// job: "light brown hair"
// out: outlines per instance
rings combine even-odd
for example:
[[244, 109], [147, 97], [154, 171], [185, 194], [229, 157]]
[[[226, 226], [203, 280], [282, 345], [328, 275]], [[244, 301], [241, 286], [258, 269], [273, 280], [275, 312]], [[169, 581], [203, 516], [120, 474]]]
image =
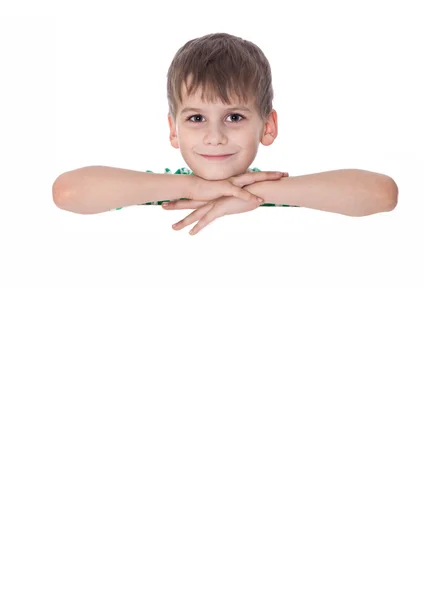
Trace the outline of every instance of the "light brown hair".
[[[272, 110], [273, 90], [270, 64], [261, 49], [254, 43], [226, 33], [213, 33], [188, 41], [175, 54], [167, 74], [167, 95], [170, 113], [175, 120], [182, 99], [181, 94], [183, 82], [186, 87], [187, 95], [194, 94], [199, 87], [202, 91], [202, 101], [213, 102], [218, 98], [224, 103], [230, 104], [232, 99], [237, 98], [239, 102], [248, 103], [249, 99], [254, 99], [254, 103], [261, 118], [264, 122]], [[187, 79], [191, 75], [190, 87], [187, 86]]]

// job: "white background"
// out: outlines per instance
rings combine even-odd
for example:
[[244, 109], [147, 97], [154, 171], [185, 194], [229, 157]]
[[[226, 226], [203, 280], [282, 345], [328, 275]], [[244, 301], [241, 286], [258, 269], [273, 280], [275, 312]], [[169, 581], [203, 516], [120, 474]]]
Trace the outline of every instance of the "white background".
[[[0, 597], [4, 600], [56, 599], [321, 600], [433, 599], [433, 504], [432, 262], [428, 259], [432, 224], [432, 97], [429, 93], [433, 31], [423, 1], [401, 5], [378, 1], [274, 4], [229, 3], [73, 4], [2, 10], [0, 22], [2, 175], [0, 231], [1, 354], [0, 403]], [[164, 212], [159, 206], [136, 206], [90, 216], [60, 210], [52, 201], [51, 185], [60, 173], [91, 164], [157, 172], [187, 166], [169, 141], [166, 75], [175, 51], [191, 38], [223, 31], [255, 42], [270, 60], [280, 135], [271, 147], [260, 146], [253, 165], [263, 170], [287, 170], [290, 176], [351, 167], [389, 174], [400, 188], [397, 208], [361, 219], [305, 208], [268, 207], [217, 220], [193, 237], [170, 226], [191, 211]]]

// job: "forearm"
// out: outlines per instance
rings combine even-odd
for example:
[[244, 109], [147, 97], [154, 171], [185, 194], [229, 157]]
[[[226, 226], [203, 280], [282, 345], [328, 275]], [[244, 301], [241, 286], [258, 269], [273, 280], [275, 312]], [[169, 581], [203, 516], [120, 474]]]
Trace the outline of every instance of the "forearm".
[[365, 216], [379, 212], [390, 211], [396, 206], [398, 193], [398, 189], [394, 180], [386, 175], [358, 169], [344, 169], [284, 178], [277, 181], [266, 181], [254, 183], [244, 187], [250, 192], [264, 199], [264, 203], [292, 205], [343, 214], [349, 216]]
[[152, 173], [101, 166], [89, 166], [67, 172], [59, 176], [53, 185], [53, 199], [57, 206], [62, 209], [81, 214], [92, 214], [104, 212], [116, 208], [166, 200], [174, 200], [188, 196], [191, 188], [193, 176], [181, 174], [166, 174]]

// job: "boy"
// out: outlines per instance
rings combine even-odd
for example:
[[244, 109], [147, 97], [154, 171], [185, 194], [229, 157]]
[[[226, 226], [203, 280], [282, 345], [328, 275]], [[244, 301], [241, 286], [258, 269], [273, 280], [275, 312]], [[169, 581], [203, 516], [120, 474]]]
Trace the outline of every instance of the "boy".
[[[273, 94], [270, 65], [263, 53], [255, 44], [229, 34], [217, 33], [190, 40], [176, 52], [168, 71], [167, 78], [168, 116], [171, 145], [179, 150], [190, 169], [181, 169], [172, 175], [167, 168], [165, 174], [146, 173], [106, 167], [86, 167], [62, 174], [53, 184], [53, 199], [60, 208], [84, 214], [91, 214], [108, 210], [118, 210], [124, 206], [142, 204], [139, 200], [148, 199], [144, 204], [162, 204], [172, 209], [197, 208], [174, 227], [179, 229], [198, 220], [191, 233], [195, 233], [220, 216], [253, 210], [258, 207], [257, 195], [264, 206], [308, 207], [353, 216], [361, 216], [392, 210], [397, 204], [398, 189], [393, 179], [385, 175], [357, 169], [349, 169], [312, 174], [289, 178], [287, 173], [264, 172], [249, 168], [257, 154], [259, 143], [269, 147], [278, 135], [277, 112], [272, 108]], [[290, 199], [296, 199], [298, 204], [289, 204]]]

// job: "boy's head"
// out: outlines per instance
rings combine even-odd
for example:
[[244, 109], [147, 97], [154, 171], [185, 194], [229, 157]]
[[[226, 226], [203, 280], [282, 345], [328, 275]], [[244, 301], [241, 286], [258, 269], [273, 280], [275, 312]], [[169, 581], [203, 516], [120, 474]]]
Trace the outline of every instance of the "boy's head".
[[[273, 93], [270, 64], [260, 48], [250, 42], [226, 33], [215, 33], [191, 40], [178, 50], [173, 59], [167, 74], [167, 92], [169, 107], [170, 144], [179, 149], [186, 163], [195, 174], [206, 179], [222, 179], [246, 172], [256, 156], [259, 142], [266, 146], [272, 144], [278, 132], [276, 111], [272, 107]], [[229, 158], [222, 160], [207, 160], [203, 155], [232, 154]]]

